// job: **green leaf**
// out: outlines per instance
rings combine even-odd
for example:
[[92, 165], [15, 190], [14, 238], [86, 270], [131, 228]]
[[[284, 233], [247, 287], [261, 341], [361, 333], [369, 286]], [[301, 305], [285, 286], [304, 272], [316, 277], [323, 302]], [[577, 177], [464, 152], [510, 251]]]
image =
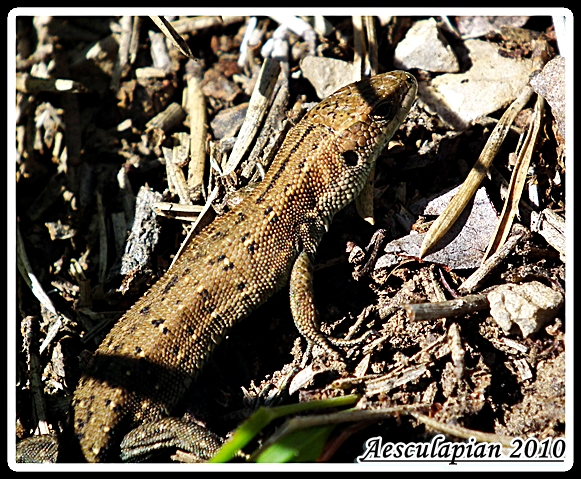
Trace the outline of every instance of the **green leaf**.
[[228, 462], [233, 458], [266, 426], [273, 420], [288, 415], [301, 413], [306, 411], [348, 406], [353, 405], [361, 397], [358, 395], [349, 395], [335, 398], [288, 405], [270, 408], [262, 407], [257, 410], [254, 414], [240, 425], [232, 437], [222, 446], [218, 452], [209, 462], [214, 463]]
[[256, 459], [256, 463], [275, 463], [298, 462], [313, 462], [319, 457], [334, 426], [335, 425], [325, 425], [299, 430], [282, 437], [276, 442], [260, 453]]

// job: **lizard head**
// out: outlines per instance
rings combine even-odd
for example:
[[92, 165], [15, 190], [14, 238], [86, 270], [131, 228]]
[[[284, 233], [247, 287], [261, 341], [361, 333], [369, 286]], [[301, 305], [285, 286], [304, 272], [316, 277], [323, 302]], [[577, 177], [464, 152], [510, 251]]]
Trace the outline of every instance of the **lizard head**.
[[327, 212], [331, 216], [352, 201], [362, 189], [377, 158], [407, 115], [415, 99], [417, 90], [417, 82], [411, 74], [400, 70], [382, 74], [345, 86], [324, 100], [309, 112], [311, 123], [331, 132], [328, 137], [333, 139], [331, 145], [327, 145], [330, 154], [321, 156], [326, 159], [316, 166], [327, 179], [327, 191], [320, 192], [318, 208], [321, 212]]

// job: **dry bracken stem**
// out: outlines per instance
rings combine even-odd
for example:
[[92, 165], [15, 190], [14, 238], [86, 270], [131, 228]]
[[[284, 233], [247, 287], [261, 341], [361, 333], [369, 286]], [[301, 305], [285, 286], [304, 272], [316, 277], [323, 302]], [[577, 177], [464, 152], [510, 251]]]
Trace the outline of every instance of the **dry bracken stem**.
[[[199, 16], [195, 17], [187, 17], [169, 22], [175, 31], [180, 34], [189, 33], [195, 33], [199, 30], [218, 26], [222, 24], [226, 24], [230, 23], [222, 20], [226, 17], [212, 16]], [[227, 17], [235, 20], [236, 21], [241, 19], [243, 17]]]
[[162, 151], [165, 159], [168, 181], [173, 187], [180, 199], [180, 203], [186, 205], [192, 204], [191, 202], [183, 170], [176, 165], [173, 160], [173, 153], [171, 149], [162, 146]]
[[158, 202], [154, 204], [155, 211], [157, 215], [161, 215], [166, 217], [183, 221], [194, 221], [199, 215], [202, 210], [203, 212], [203, 206], [199, 205], [186, 205], [167, 202]]
[[248, 157], [248, 160], [242, 170], [241, 175], [244, 178], [251, 178], [252, 173], [259, 163], [263, 168], [268, 168], [282, 140], [292, 125], [290, 121], [284, 121], [287, 119], [286, 112], [289, 97], [288, 82], [284, 80], [279, 82], [279, 86], [276, 90], [275, 97], [269, 112], [265, 120], [264, 125]]
[[353, 64], [358, 67], [357, 70], [359, 74], [357, 80], [361, 79], [364, 70], [364, 66], [366, 55], [363, 27], [363, 22], [361, 16], [352, 16], [353, 30], [354, 54]]
[[246, 119], [241, 127], [237, 140], [225, 166], [223, 170], [223, 176], [227, 176], [235, 170], [254, 138], [265, 114], [269, 102], [274, 90], [280, 71], [280, 64], [275, 60], [269, 58], [264, 61], [249, 103]]
[[182, 252], [197, 233], [197, 227], [210, 209], [213, 201], [217, 196], [219, 189], [217, 185], [212, 191], [207, 200], [202, 210], [199, 214], [196, 220], [192, 226], [187, 236], [180, 246], [180, 247], [173, 260], [170, 269], [174, 265], [180, 256]]
[[377, 35], [373, 16], [363, 16], [366, 32], [367, 37], [368, 53], [368, 62], [370, 66], [370, 75], [373, 76], [377, 74], [379, 70], [378, 50], [377, 39]]
[[132, 34], [132, 27], [133, 21], [131, 16], [124, 16], [120, 19], [119, 24], [121, 27], [121, 32], [119, 44], [118, 54], [111, 77], [110, 87], [113, 91], [117, 91], [119, 88], [119, 82], [125, 66], [127, 64]]
[[104, 208], [101, 194], [98, 190], [96, 193], [97, 214], [99, 230], [99, 268], [98, 281], [100, 285], [103, 285], [106, 277], [108, 252], [106, 222]]
[[189, 115], [190, 127], [190, 160], [188, 168], [188, 187], [190, 195], [193, 201], [197, 201], [204, 195], [204, 187], [203, 182], [206, 160], [206, 145], [207, 127], [206, 108], [204, 96], [202, 92], [199, 79], [194, 75], [188, 79], [187, 88], [187, 110]]

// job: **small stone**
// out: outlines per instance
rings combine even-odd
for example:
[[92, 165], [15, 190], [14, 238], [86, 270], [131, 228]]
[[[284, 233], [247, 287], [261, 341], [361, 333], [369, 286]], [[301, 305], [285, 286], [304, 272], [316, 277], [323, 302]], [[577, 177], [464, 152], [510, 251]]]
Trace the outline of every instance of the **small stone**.
[[[416, 22], [407, 33], [405, 37], [398, 45], [395, 50], [394, 57], [394, 65], [398, 68], [406, 70], [416, 68], [433, 72], [446, 72], [453, 73], [459, 71], [459, 64], [456, 56], [444, 37], [440, 34], [435, 19], [431, 18], [430, 19]], [[429, 44], [429, 48], [425, 47]]]
[[533, 281], [521, 284], [508, 284], [500, 286], [488, 294], [491, 316], [506, 333], [510, 332], [514, 325], [518, 326], [525, 338], [534, 333], [554, 317], [563, 304], [564, 299], [562, 294], [536, 281]]
[[419, 83], [419, 99], [428, 107], [436, 112], [442, 120], [457, 130], [464, 130], [479, 117], [487, 115], [509, 105], [523, 90], [528, 85], [530, 76], [535, 71], [535, 65], [533, 61], [525, 58], [517, 60], [503, 57], [497, 46], [485, 41], [475, 40], [466, 40], [465, 45], [468, 50], [472, 66], [467, 72], [455, 74], [443, 74], [433, 79], [430, 83], [423, 81]]
[[565, 95], [565, 58], [560, 56], [553, 59], [546, 64], [541, 72], [530, 79], [530, 84], [534, 91], [543, 97], [549, 104], [558, 126], [561, 135], [565, 138], [565, 112], [566, 108]]
[[323, 57], [307, 56], [300, 63], [303, 76], [310, 81], [316, 91], [319, 98], [325, 98], [342, 87], [360, 79], [356, 65], [337, 59]]

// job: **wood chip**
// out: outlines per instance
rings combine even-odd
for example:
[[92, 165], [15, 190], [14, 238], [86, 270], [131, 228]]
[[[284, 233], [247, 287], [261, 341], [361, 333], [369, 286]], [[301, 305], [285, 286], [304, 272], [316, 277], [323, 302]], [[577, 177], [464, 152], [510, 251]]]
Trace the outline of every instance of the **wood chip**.
[[235, 170], [253, 140], [266, 113], [267, 106], [272, 96], [280, 71], [280, 67], [279, 63], [271, 59], [266, 59], [263, 64], [249, 103], [248, 113], [245, 121], [241, 128], [238, 138], [223, 171], [223, 175], [227, 176]]
[[87, 90], [81, 83], [67, 79], [48, 79], [35, 77], [24, 73], [17, 73], [16, 78], [16, 89], [21, 92], [31, 94], [37, 94], [46, 91], [58, 93], [77, 93], [86, 92]]
[[403, 307], [410, 321], [431, 320], [436, 320], [441, 318], [454, 317], [489, 308], [489, 304], [485, 294], [474, 294], [451, 300], [438, 302], [413, 304], [408, 304]]
[[[151, 189], [144, 186], [139, 191], [137, 196], [135, 217], [127, 243], [122, 261], [121, 270], [121, 274], [128, 277], [132, 282], [136, 273], [145, 269], [147, 265], [151, 263], [151, 255], [158, 241], [160, 229], [155, 213], [154, 204], [161, 200], [161, 194], [156, 192]], [[120, 290], [125, 292], [129, 287], [129, 283], [125, 281]]]
[[153, 21], [160, 29], [166, 37], [170, 39], [183, 55], [191, 59], [195, 59], [188, 45], [178, 32], [175, 29], [171, 23], [167, 21], [164, 17], [158, 16], [149, 16]]
[[550, 245], [558, 251], [563, 262], [566, 262], [566, 224], [565, 219], [552, 210], [547, 208], [542, 211], [537, 221], [536, 220], [534, 231], [539, 233], [547, 242]]

